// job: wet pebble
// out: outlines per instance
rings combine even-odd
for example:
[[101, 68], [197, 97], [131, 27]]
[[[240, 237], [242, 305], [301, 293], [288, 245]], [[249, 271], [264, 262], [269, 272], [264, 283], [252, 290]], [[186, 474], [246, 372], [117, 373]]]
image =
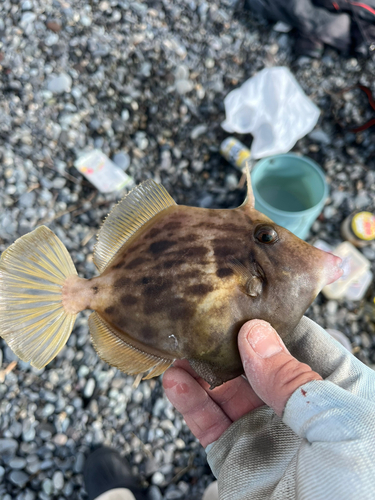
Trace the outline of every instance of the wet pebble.
[[62, 73], [58, 75], [53, 75], [48, 83], [48, 90], [55, 94], [61, 94], [65, 92], [70, 92], [72, 84], [72, 79], [69, 75], [65, 73]]

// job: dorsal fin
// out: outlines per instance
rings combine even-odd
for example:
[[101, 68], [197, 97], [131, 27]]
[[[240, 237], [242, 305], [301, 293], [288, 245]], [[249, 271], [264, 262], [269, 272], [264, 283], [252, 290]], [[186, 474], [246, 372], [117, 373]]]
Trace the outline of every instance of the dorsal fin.
[[118, 203], [107, 217], [104, 222], [98, 235], [96, 244], [94, 250], [94, 262], [98, 270], [102, 273], [112, 261], [119, 250], [130, 237], [147, 222], [157, 214], [176, 203], [163, 186], [156, 183], [151, 179], [144, 182], [135, 188]]
[[243, 171], [243, 172], [246, 171], [247, 187], [247, 193], [246, 198], [244, 202], [241, 206], [242, 207], [253, 209], [255, 205], [255, 200], [254, 196], [251, 182], [250, 169], [250, 164], [247, 160], [245, 163], [245, 167]]
[[148, 379], [160, 375], [173, 363], [174, 359], [169, 359], [146, 353], [128, 343], [118, 336], [104, 320], [95, 312], [89, 316], [89, 327], [94, 347], [100, 357], [105, 361], [111, 365], [130, 375], [134, 375], [143, 374], [143, 379]]

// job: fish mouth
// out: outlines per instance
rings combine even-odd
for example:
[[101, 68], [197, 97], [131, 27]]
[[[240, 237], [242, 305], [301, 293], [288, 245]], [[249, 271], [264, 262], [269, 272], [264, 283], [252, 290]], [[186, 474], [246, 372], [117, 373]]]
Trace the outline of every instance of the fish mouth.
[[325, 252], [326, 256], [325, 269], [326, 270], [324, 286], [331, 284], [340, 278], [344, 274], [344, 270], [342, 266], [343, 262], [341, 258], [331, 253]]

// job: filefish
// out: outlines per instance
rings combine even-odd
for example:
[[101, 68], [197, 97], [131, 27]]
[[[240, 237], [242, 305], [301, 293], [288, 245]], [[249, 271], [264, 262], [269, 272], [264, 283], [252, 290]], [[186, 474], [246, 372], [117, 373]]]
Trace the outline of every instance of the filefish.
[[64, 347], [74, 326], [76, 315], [87, 308], [93, 310], [88, 321], [93, 347], [104, 361], [126, 373], [146, 379], [160, 375], [177, 359], [187, 359], [195, 371], [213, 388], [244, 373], [237, 346], [237, 334], [246, 321], [256, 318], [268, 321], [283, 338], [291, 334], [304, 313], [321, 289], [341, 276], [340, 258], [317, 249], [255, 210], [249, 172], [246, 202], [234, 209], [207, 209], [177, 205], [163, 186], [150, 179], [136, 187], [119, 202], [105, 220], [98, 235], [94, 251], [94, 262], [100, 274], [92, 279], [79, 278], [67, 249], [51, 230], [42, 226], [16, 240], [2, 255], [0, 261], [0, 335], [19, 358], [40, 369], [50, 362]]

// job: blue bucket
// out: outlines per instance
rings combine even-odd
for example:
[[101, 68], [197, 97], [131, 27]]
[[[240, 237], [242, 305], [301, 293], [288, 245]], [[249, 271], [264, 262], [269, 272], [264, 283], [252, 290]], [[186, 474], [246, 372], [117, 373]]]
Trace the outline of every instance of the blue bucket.
[[255, 199], [255, 208], [270, 218], [277, 224], [289, 230], [301, 239], [306, 238], [313, 223], [322, 211], [328, 195], [328, 186], [325, 179], [325, 174], [315, 162], [309, 158], [290, 153], [262, 159], [256, 164], [251, 174], [252, 185]]

